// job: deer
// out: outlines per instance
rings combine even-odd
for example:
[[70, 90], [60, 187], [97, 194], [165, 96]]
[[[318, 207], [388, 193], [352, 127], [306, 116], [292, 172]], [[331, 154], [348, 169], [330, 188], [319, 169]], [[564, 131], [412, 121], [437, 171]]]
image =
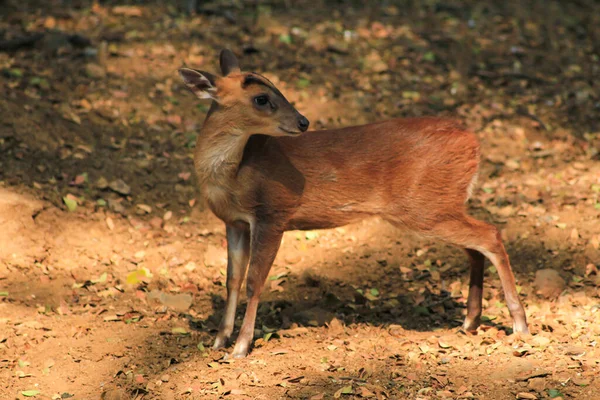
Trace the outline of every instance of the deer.
[[178, 70], [184, 85], [199, 99], [210, 99], [212, 103], [197, 138], [194, 156], [194, 166], [202, 198], [214, 214], [225, 223], [227, 247], [226, 305], [212, 349], [226, 348], [233, 332], [241, 286], [246, 277], [247, 307], [231, 357], [242, 358], [247, 355], [254, 338], [255, 321], [261, 293], [286, 231], [334, 228], [377, 216], [397, 227], [427, 238], [437, 239], [465, 250], [470, 261], [470, 278], [465, 319], [462, 328], [474, 332], [480, 324], [485, 258], [496, 267], [515, 333], [529, 334], [525, 311], [519, 297], [510, 262], [498, 229], [467, 214], [466, 201], [471, 197], [477, 179], [480, 160], [480, 148], [477, 136], [451, 120], [431, 117], [393, 119], [365, 125], [307, 132], [310, 123], [266, 77], [254, 72], [243, 72], [234, 53], [224, 48], [219, 57], [221, 76], [185, 67]]

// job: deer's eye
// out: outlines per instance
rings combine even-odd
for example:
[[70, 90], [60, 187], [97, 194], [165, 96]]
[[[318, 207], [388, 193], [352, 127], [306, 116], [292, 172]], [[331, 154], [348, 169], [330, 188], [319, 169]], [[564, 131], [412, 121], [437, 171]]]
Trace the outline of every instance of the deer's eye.
[[268, 104], [269, 103], [269, 99], [268, 96], [264, 95], [258, 95], [260, 96], [256, 96], [254, 99], [255, 104], [261, 107], [262, 107]]

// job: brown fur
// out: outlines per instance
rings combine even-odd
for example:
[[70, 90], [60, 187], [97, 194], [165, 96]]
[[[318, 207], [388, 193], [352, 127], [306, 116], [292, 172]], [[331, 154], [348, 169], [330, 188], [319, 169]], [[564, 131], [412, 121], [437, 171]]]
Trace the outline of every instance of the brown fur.
[[467, 216], [464, 205], [470, 193], [479, 166], [479, 145], [476, 136], [449, 121], [435, 118], [397, 119], [368, 125], [307, 133], [297, 136], [281, 136], [280, 126], [295, 126], [299, 114], [275, 88], [272, 94], [280, 107], [274, 112], [256, 111], [251, 99], [265, 89], [262, 84], [243, 84], [246, 74], [234, 70], [231, 74], [217, 80], [218, 105], [207, 119], [198, 138], [195, 163], [202, 192], [210, 208], [228, 226], [228, 303], [215, 347], [223, 346], [231, 334], [240, 285], [249, 259], [250, 263], [247, 280], [249, 304], [233, 355], [245, 356], [253, 336], [258, 299], [284, 232], [288, 230], [330, 228], [351, 223], [370, 216], [380, 216], [395, 225], [425, 236], [438, 238], [466, 249], [471, 259], [471, 283], [465, 329], [476, 329], [479, 323], [483, 277], [483, 256], [489, 258], [498, 269], [509, 307], [518, 331], [527, 332], [525, 314], [518, 297], [509, 261], [496, 228]]

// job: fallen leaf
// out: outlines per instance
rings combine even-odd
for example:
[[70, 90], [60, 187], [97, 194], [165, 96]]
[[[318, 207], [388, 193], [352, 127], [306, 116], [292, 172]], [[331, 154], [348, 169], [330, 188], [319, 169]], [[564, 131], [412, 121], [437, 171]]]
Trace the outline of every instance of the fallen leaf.
[[76, 200], [74, 199], [72, 195], [68, 195], [63, 197], [63, 201], [65, 204], [68, 210], [68, 211], [73, 212], [76, 210], [78, 205]]
[[152, 212], [152, 208], [148, 205], [144, 204], [137, 204], [136, 207], [146, 213], [150, 214]]
[[361, 387], [358, 389], [358, 393], [361, 397], [366, 398], [376, 397], [375, 396], [375, 394], [366, 388], [365, 387]]
[[351, 385], [349, 385], [343, 387], [334, 393], [334, 398], [338, 399], [339, 398], [344, 394], [352, 394], [353, 392], [353, 390]]

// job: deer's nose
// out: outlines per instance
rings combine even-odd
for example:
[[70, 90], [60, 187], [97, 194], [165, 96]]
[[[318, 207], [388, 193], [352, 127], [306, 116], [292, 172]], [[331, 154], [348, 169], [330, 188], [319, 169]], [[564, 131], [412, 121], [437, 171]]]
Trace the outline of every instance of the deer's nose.
[[300, 130], [300, 131], [304, 132], [308, 129], [309, 125], [309, 121], [306, 117], [302, 116], [300, 116], [298, 120], [298, 127]]

